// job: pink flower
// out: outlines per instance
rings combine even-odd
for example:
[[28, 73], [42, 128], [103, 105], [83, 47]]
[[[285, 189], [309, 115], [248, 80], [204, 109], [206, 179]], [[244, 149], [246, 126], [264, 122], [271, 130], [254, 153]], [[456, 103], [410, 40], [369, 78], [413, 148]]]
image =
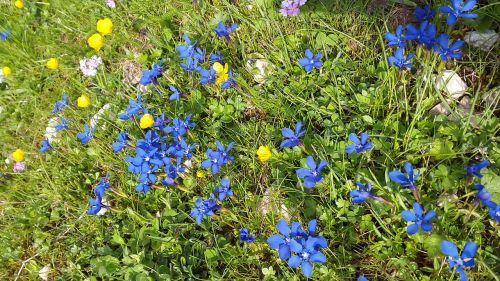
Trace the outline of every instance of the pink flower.
[[18, 172], [24, 170], [26, 168], [26, 164], [23, 160], [22, 162], [15, 162], [14, 167], [13, 165], [13, 170], [14, 172]]
[[115, 1], [113, 0], [106, 0], [106, 2], [107, 6], [111, 8], [115, 8], [116, 6]]
[[302, 6], [308, 0], [285, 0], [281, 3], [281, 7], [280, 12], [283, 16], [297, 16], [299, 13], [299, 6]]

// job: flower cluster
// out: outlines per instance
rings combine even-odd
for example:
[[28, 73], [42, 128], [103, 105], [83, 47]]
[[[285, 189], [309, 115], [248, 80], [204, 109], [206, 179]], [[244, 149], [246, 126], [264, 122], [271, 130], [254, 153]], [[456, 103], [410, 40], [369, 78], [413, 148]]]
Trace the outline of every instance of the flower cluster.
[[307, 1], [308, 0], [283, 0], [281, 4], [280, 13], [284, 16], [296, 16], [299, 14], [300, 10], [299, 8], [304, 5]]
[[[201, 85], [214, 84], [221, 87], [221, 89], [226, 89], [237, 84], [233, 78], [234, 75], [232, 70], [230, 70], [228, 64], [224, 62], [223, 57], [217, 52], [211, 55], [207, 61], [205, 50], [204, 50], [196, 46], [198, 41], [192, 41], [186, 33], [182, 36], [186, 45], [180, 45], [176, 47], [180, 58], [185, 60], [179, 65], [191, 75], [193, 72], [197, 72], [201, 76], [199, 81]], [[234, 24], [227, 28], [221, 23], [224, 30], [216, 28], [216, 33], [219, 37], [230, 38], [230, 34], [238, 26]], [[213, 63], [212, 66], [207, 69], [198, 64], [205, 62]]]
[[311, 220], [308, 224], [307, 232], [302, 230], [299, 222], [292, 222], [291, 227], [287, 224], [285, 220], [281, 219], [277, 223], [276, 227], [280, 234], [275, 234], [269, 237], [267, 241], [270, 247], [278, 250], [279, 257], [284, 260], [288, 260], [288, 265], [293, 268], [301, 267], [302, 272], [307, 278], [311, 277], [313, 269], [313, 263], [326, 263], [326, 256], [319, 249], [328, 247], [327, 240], [322, 236], [316, 236], [317, 220]]
[[[135, 146], [135, 156], [125, 156], [125, 161], [129, 163], [128, 167], [128, 171], [139, 176], [139, 181], [135, 191], [147, 193], [152, 185], [157, 182], [159, 173], [164, 173], [165, 177], [161, 182], [164, 186], [172, 185], [176, 186], [175, 179], [187, 169], [182, 162], [192, 160], [192, 151], [197, 144], [190, 144], [185, 140], [184, 136], [195, 124], [190, 121], [191, 115], [189, 115], [184, 119], [177, 118], [165, 120], [165, 116], [163, 114], [154, 118], [154, 125], [145, 128], [153, 127], [145, 133], [144, 138], [137, 140]], [[127, 133], [122, 132], [116, 137], [116, 142], [112, 145], [115, 152], [119, 152], [124, 148], [128, 146], [129, 139]], [[123, 113], [128, 119], [141, 111], [147, 111], [141, 107], [139, 109], [135, 108], [130, 113], [130, 107], [137, 105], [136, 101], [131, 101], [127, 110], [127, 113]], [[144, 116], [148, 115], [153, 116], [145, 112]]]
[[[420, 25], [417, 27], [411, 24], [406, 25], [406, 34], [404, 31], [405, 28], [401, 25], [397, 27], [394, 34], [387, 32], [384, 36], [387, 41], [389, 47], [396, 47], [394, 55], [388, 57], [388, 64], [396, 67], [400, 69], [409, 69], [413, 66], [410, 61], [414, 58], [414, 54], [409, 54], [405, 57], [404, 52], [404, 48], [409, 46], [410, 42], [413, 41], [417, 44], [421, 44], [427, 48], [435, 51], [444, 62], [450, 59], [460, 59], [462, 56], [460, 49], [464, 43], [461, 39], [451, 42], [448, 34], [442, 33], [436, 39], [437, 29], [436, 25], [430, 22], [437, 13], [428, 6], [423, 8], [418, 7], [415, 11], [415, 15]], [[439, 10], [443, 13], [448, 14], [447, 21], [447, 25], [454, 25], [459, 17], [469, 19], [477, 17], [477, 14], [468, 13], [476, 4], [476, 0], [470, 0], [463, 4], [463, 0], [451, 0], [451, 6], [441, 6]]]

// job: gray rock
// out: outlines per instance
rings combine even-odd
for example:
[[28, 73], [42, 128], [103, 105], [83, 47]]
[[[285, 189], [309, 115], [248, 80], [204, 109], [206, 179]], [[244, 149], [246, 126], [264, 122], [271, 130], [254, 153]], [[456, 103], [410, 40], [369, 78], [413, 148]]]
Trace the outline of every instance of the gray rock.
[[475, 31], [467, 32], [464, 37], [464, 41], [468, 44], [472, 46], [477, 47], [483, 50], [484, 51], [488, 51], [492, 49], [495, 44], [499, 39], [500, 36], [495, 31], [491, 30], [487, 30], [487, 31], [482, 33]]

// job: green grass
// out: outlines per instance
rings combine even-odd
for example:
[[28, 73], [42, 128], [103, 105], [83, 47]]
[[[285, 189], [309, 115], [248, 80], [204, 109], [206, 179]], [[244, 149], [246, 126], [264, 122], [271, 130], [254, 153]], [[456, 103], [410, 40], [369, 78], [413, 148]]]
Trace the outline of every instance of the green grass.
[[[443, 238], [455, 242], [461, 250], [466, 241], [475, 241], [479, 246], [475, 267], [467, 271], [470, 280], [499, 280], [499, 224], [489, 218], [487, 207], [472, 208], [476, 191], [465, 179], [464, 166], [487, 158], [491, 163], [481, 183], [500, 201], [498, 173], [500, 156], [498, 109], [480, 99], [486, 91], [499, 91], [498, 47], [487, 53], [465, 45], [464, 60], [442, 64], [437, 56], [419, 49], [412, 71], [400, 72], [387, 66], [386, 57], [390, 55], [382, 34], [393, 29], [389, 15], [390, 5], [369, 16], [370, 1], [308, 1], [297, 18], [280, 16], [277, 1], [204, 1], [196, 8], [187, 0], [163, 1], [139, 0], [119, 1], [117, 9], [108, 9], [102, 1], [37, 1], [21, 10], [0, 2], [0, 31], [9, 27], [14, 32], [8, 41], [0, 41], [0, 66], [9, 65], [14, 71], [0, 87], [0, 151], [5, 159], [18, 147], [26, 151], [27, 170], [12, 174], [12, 164], [0, 163], [0, 172], [10, 178], [0, 181], [0, 278], [7, 280], [39, 280], [38, 271], [48, 264], [50, 280], [299, 280], [303, 278], [299, 270], [292, 270], [265, 241], [274, 232], [281, 204], [286, 205], [290, 219], [304, 224], [317, 217], [319, 232], [328, 239], [327, 263], [315, 266], [313, 280], [354, 280], [361, 273], [371, 280], [459, 280], [448, 268], [438, 248]], [[198, 143], [191, 170], [183, 175], [178, 188], [158, 186], [145, 195], [135, 192], [137, 177], [127, 172], [126, 155], [133, 155], [133, 150], [114, 155], [111, 145], [118, 133], [127, 128], [135, 140], [143, 135], [131, 121], [123, 122], [116, 117], [137, 94], [138, 86], [124, 82], [123, 61], [135, 61], [144, 69], [163, 58], [167, 67], [160, 83], [174, 83], [184, 95], [177, 106], [150, 88], [144, 95], [147, 107], [174, 117], [192, 113], [195, 126], [188, 141]], [[239, 87], [225, 91], [199, 85], [178, 66], [180, 60], [174, 46], [180, 44], [182, 33], [187, 33], [209, 52], [219, 50], [236, 74]], [[390, 182], [387, 172], [400, 169], [407, 160], [422, 172], [418, 185], [425, 209], [437, 211], [433, 233], [408, 236], [400, 214], [415, 202], [409, 191]], [[448, 117], [429, 115], [430, 108], [448, 98], [434, 88], [431, 77], [444, 68], [471, 74], [465, 78], [474, 111], [453, 121]], [[221, 175], [230, 178], [235, 195], [217, 215], [197, 226], [189, 214], [196, 197], [206, 198], [219, 183]], [[83, 77], [78, 67], [79, 59], [96, 54], [86, 44], [86, 38], [95, 32], [95, 22], [104, 17], [112, 18], [114, 29], [99, 54], [104, 62], [96, 78]], [[62, 114], [70, 120], [70, 131], [61, 132], [52, 152], [38, 153], [54, 102], [67, 92], [71, 104]], [[223, 168], [219, 176], [195, 177], [207, 148], [215, 146], [215, 140], [237, 143], [232, 152], [236, 160]], [[305, 189], [294, 173], [308, 155], [329, 161], [324, 180], [313, 189]], [[103, 216], [86, 216], [91, 190], [107, 172], [114, 192], [107, 192], [112, 208]], [[391, 207], [372, 202], [354, 206], [348, 195], [356, 180], [374, 183], [374, 192], [393, 202]], [[303, 138], [305, 149], [279, 149], [282, 127], [292, 127], [300, 120], [308, 131]], [[344, 152], [350, 132], [368, 132], [376, 147], [366, 155], [347, 156]], [[84, 147], [74, 136], [104, 104], [111, 104], [96, 129], [96, 138]], [[324, 53], [323, 68], [306, 75], [297, 62], [307, 48]], [[273, 67], [263, 84], [257, 84], [245, 66], [248, 59], [266, 58]], [[211, 30], [221, 20], [241, 24], [230, 45], [216, 37]], [[244, 226], [258, 236], [255, 244], [239, 243], [237, 231]], [[260, 163], [255, 154], [260, 144], [273, 147], [270, 163]], [[267, 189], [271, 197], [268, 215], [257, 211]], [[77, 108], [76, 99], [85, 92], [92, 99], [90, 108]], [[44, 66], [50, 56], [59, 58], [62, 66], [54, 72]], [[449, 102], [454, 115], [458, 113], [455, 102]], [[459, 31], [468, 28], [459, 23]]]

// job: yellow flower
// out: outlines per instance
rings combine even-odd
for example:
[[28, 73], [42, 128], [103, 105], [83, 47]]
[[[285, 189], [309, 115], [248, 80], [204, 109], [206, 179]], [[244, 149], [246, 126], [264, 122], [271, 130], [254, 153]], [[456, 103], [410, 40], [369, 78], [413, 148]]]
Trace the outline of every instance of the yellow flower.
[[204, 178], [206, 174], [205, 173], [204, 171], [200, 170], [196, 172], [196, 177], [200, 178]]
[[150, 114], [145, 114], [141, 117], [140, 122], [140, 127], [143, 129], [151, 127], [154, 123], [154, 119], [152, 115]]
[[17, 162], [20, 162], [24, 160], [25, 152], [20, 149], [16, 149], [12, 154], [12, 159]]
[[217, 75], [216, 81], [216, 85], [219, 85], [229, 79], [229, 73], [228, 75], [229, 67], [227, 63], [223, 66], [219, 62], [215, 62], [213, 66], [213, 69], [216, 71]]
[[258, 157], [261, 162], [265, 162], [269, 160], [270, 159], [272, 154], [270, 148], [267, 146], [260, 146], [257, 152]]
[[22, 9], [24, 6], [24, 4], [22, 0], [19, 0], [15, 1], [14, 5], [19, 9]]
[[6, 66], [7, 67], [3, 67], [2, 70], [4, 76], [7, 76], [11, 74], [12, 72], [11, 68]]
[[49, 69], [53, 69], [54, 70], [58, 68], [59, 66], [59, 62], [57, 58], [50, 58], [47, 62], [47, 66]]
[[97, 23], [97, 31], [103, 35], [106, 35], [111, 33], [112, 31], [113, 25], [112, 21], [108, 18], [106, 18], [99, 20]]
[[104, 43], [104, 39], [102, 35], [98, 33], [96, 33], [89, 37], [87, 41], [89, 46], [97, 51], [98, 51], [103, 47]]
[[88, 96], [84, 94], [83, 94], [77, 99], [77, 103], [78, 107], [85, 108], [89, 106], [90, 104], [90, 100]]

